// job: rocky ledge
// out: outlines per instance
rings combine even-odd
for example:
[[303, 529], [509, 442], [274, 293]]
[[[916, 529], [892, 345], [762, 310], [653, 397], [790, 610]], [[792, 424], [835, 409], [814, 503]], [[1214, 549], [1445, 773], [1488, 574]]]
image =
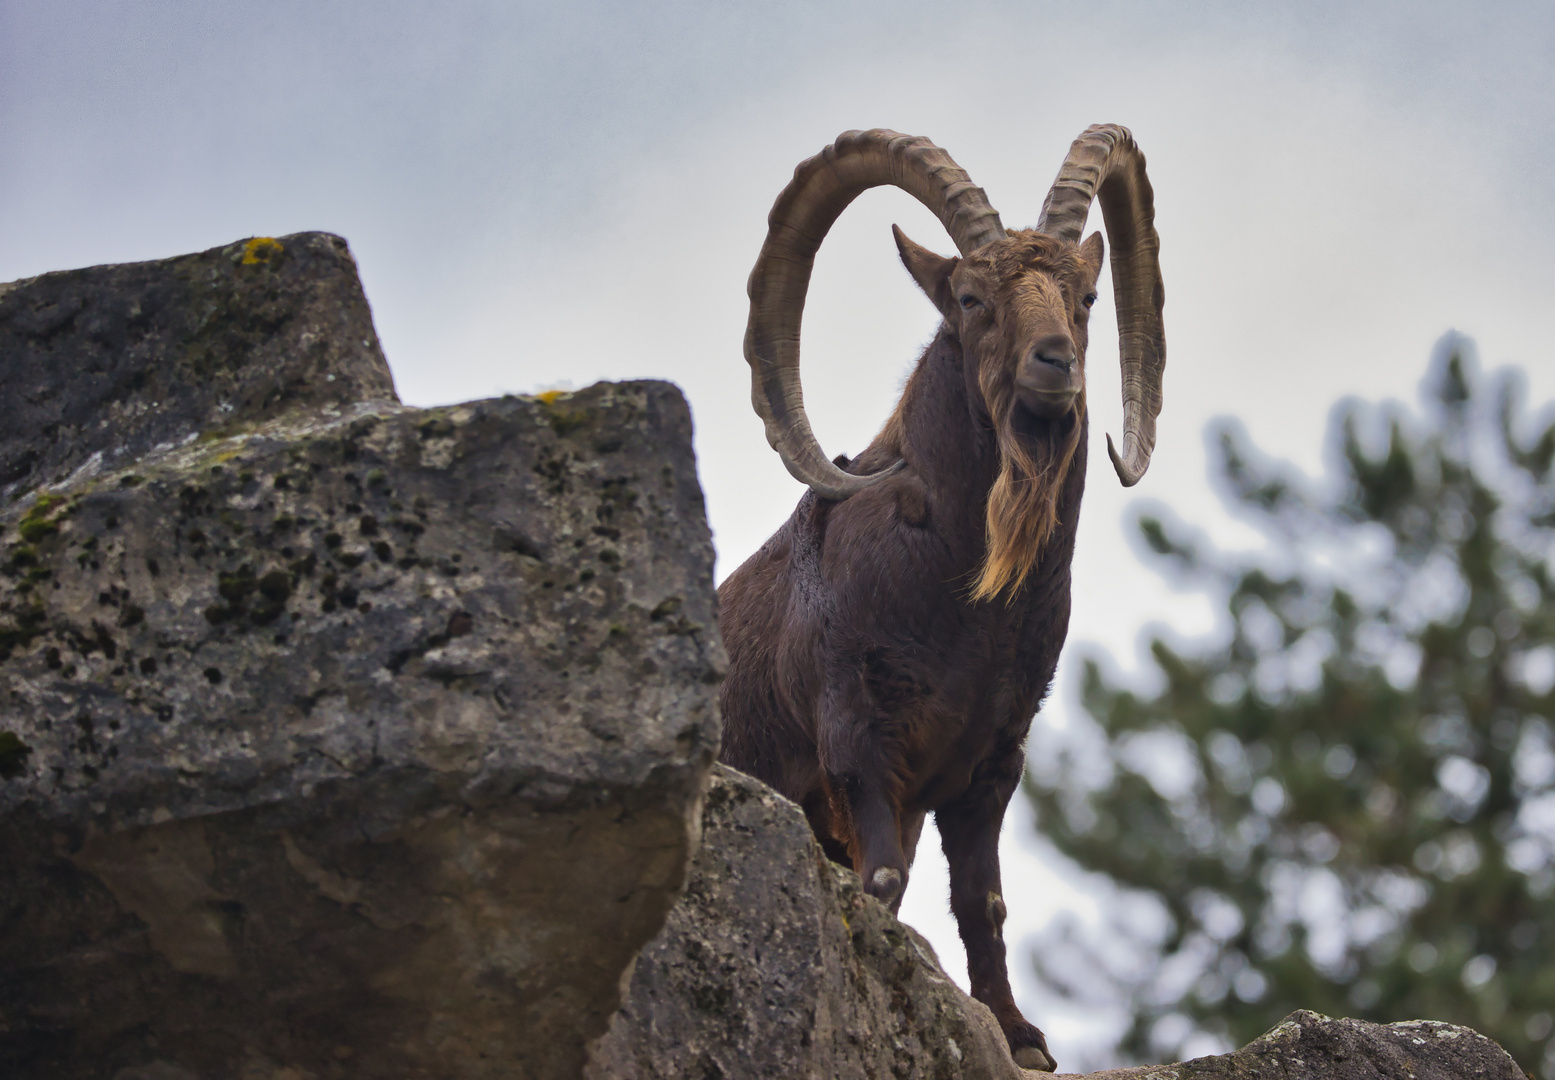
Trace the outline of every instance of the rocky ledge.
[[1179, 1064], [1110, 1070], [1087, 1074], [1088, 1080], [1471, 1080], [1526, 1080], [1525, 1074], [1498, 1044], [1467, 1028], [1450, 1024], [1416, 1020], [1385, 1025], [1351, 1019], [1337, 1019], [1299, 1010], [1236, 1053], [1195, 1059]]
[[[684, 895], [672, 909], [663, 932], [642, 951], [621, 1009], [591, 1053], [587, 1080], [673, 1080], [687, 1076], [736, 1080], [861, 1080], [879, 1077], [978, 1080], [1032, 1080], [1043, 1075], [1015, 1067], [991, 1012], [953, 986], [927, 942], [863, 893], [858, 877], [829, 863], [811, 837], [802, 810], [756, 781], [718, 765], [705, 804], [703, 836]], [[1384, 1025], [1298, 1012], [1238, 1052], [1172, 1064], [1091, 1073], [1092, 1080], [1525, 1080], [1521, 1071], [1497, 1044], [1465, 1027], [1422, 1021]]]
[[[398, 405], [342, 240], [307, 234], [239, 245], [160, 263], [72, 272], [8, 286], [0, 300], [0, 396], [16, 414], [0, 448], [0, 474], [17, 478], [0, 524], [0, 1075], [99, 1079], [154, 1066], [170, 1077], [576, 1077], [587, 1041], [606, 1028], [624, 972], [681, 890], [718, 735], [715, 694], [723, 663], [713, 619], [712, 552], [690, 446], [689, 409], [674, 386], [649, 382], [419, 411]], [[28, 423], [71, 433], [55, 444]], [[29, 413], [18, 396], [54, 405]]]
[[[752, 779], [714, 766], [723, 657], [716, 630], [710, 547], [684, 400], [674, 386], [647, 381], [419, 411], [398, 404], [348, 249], [337, 236], [257, 238], [164, 262], [71, 271], [0, 286], [0, 1075], [10, 1080], [614, 1080], [788, 1078], [1018, 1079], [995, 1021], [946, 977], [928, 944], [822, 856], [799, 809]], [[1093, 1075], [1108, 1080], [1520, 1077], [1497, 1046], [1466, 1029], [1424, 1022], [1381, 1026], [1298, 1013], [1235, 1055]]]
[[992, 1012], [963, 993], [944, 973], [929, 943], [864, 892], [859, 877], [825, 859], [800, 809], [759, 782], [719, 765], [707, 796], [702, 842], [684, 895], [671, 912], [665, 930], [641, 953], [621, 1010], [592, 1052], [587, 1080], [675, 1080], [686, 1077], [725, 1077], [731, 1080], [863, 1080], [876, 1077], [952, 1077], [1016, 1080], [1026, 1074], [1014, 1064]]

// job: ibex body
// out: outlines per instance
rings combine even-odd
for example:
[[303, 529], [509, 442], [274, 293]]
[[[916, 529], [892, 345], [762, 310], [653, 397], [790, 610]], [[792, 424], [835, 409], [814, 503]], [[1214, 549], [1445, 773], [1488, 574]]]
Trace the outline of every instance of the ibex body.
[[[951, 905], [966, 948], [973, 995], [993, 1009], [1020, 1065], [1053, 1069], [1042, 1033], [1021, 1016], [1010, 991], [1002, 932], [1005, 911], [997, 849], [1003, 815], [1021, 777], [1028, 726], [1050, 685], [1068, 627], [1072, 556], [1086, 464], [1085, 354], [1087, 317], [1104, 255], [1100, 234], [1077, 243], [1092, 197], [1099, 197], [1113, 242], [1125, 396], [1124, 454], [1108, 449], [1126, 485], [1142, 476], [1153, 446], [1164, 346], [1152, 198], [1141, 156], [1126, 129], [1098, 126], [1076, 140], [1035, 230], [1006, 232], [980, 190], [934, 145], [888, 131], [851, 132], [801, 166], [773, 209], [768, 239], [751, 277], [752, 315], [746, 343], [758, 413], [790, 471], [812, 486], [786, 524], [720, 587], [720, 622], [731, 665], [722, 693], [725, 762], [765, 781], [801, 805], [829, 856], [861, 873], [869, 893], [898, 906], [925, 816], [933, 810], [951, 872]], [[945, 319], [883, 431], [853, 463], [827, 461], [805, 419], [798, 379], [798, 324], [815, 250], [834, 220], [858, 192], [882, 183], [898, 183], [940, 215], [962, 255], [943, 259], [895, 232], [902, 261]]]

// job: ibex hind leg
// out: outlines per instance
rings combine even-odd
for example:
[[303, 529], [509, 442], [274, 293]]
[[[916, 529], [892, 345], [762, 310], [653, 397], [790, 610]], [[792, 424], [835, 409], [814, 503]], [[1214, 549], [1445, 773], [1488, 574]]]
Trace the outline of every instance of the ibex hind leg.
[[[1014, 1001], [1008, 975], [1003, 928], [1007, 911], [1003, 896], [998, 857], [998, 840], [1004, 812], [1015, 785], [1001, 780], [976, 786], [961, 801], [936, 811], [936, 819], [948, 865], [951, 887], [951, 905], [966, 952], [972, 996], [989, 1007], [1005, 1033], [1014, 1062], [1024, 1068], [1052, 1072], [1057, 1069], [1042, 1032], [1024, 1018]], [[1020, 775], [1017, 762], [1014, 775]]]

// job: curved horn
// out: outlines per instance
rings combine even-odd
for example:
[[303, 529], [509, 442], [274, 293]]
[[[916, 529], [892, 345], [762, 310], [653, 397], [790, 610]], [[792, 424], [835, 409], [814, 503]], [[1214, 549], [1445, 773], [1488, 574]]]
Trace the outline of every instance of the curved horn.
[[1128, 129], [1115, 125], [1094, 125], [1076, 139], [1044, 203], [1037, 230], [1078, 244], [1092, 200], [1099, 200], [1112, 251], [1111, 260], [1120, 341], [1125, 429], [1121, 457], [1108, 436], [1108, 451], [1123, 486], [1136, 484], [1148, 467], [1155, 442], [1155, 422], [1162, 405], [1161, 382], [1166, 357], [1162, 313], [1164, 292], [1158, 257], [1159, 239], [1154, 226], [1153, 192], [1146, 173], [1145, 160]]
[[752, 372], [752, 405], [765, 424], [767, 437], [791, 474], [824, 498], [843, 500], [898, 469], [901, 462], [882, 472], [861, 476], [845, 473], [823, 454], [805, 414], [799, 374], [800, 322], [815, 254], [832, 224], [851, 201], [868, 188], [891, 183], [916, 197], [939, 218], [963, 256], [1007, 234], [985, 195], [943, 150], [926, 139], [882, 129], [846, 132], [817, 155], [801, 162], [769, 213], [769, 231], [747, 284], [751, 307], [744, 347]]

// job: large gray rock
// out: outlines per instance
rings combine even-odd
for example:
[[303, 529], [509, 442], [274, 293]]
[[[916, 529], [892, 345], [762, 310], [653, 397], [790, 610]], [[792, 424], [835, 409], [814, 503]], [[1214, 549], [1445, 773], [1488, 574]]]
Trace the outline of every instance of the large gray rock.
[[[316, 251], [324, 280], [276, 275], [268, 301], [287, 336], [215, 352], [200, 377], [223, 389], [173, 387], [201, 405], [164, 424], [147, 405], [129, 450], [70, 468], [75, 447], [47, 451], [25, 476], [73, 475], [52, 487], [29, 486], [0, 516], [0, 1074], [8, 1078], [573, 1078], [581, 1073], [585, 1043], [604, 1030], [634, 955], [658, 930], [684, 879], [718, 732], [714, 692], [723, 666], [713, 615], [712, 558], [683, 397], [667, 383], [634, 383], [425, 411], [397, 406], [371, 335], [338, 340], [351, 306], [312, 301], [339, 289], [333, 237], [285, 237], [285, 253]], [[46, 311], [55, 285], [47, 278], [6, 288], [7, 310]], [[189, 258], [125, 270], [154, 293], [159, 267], [177, 279]], [[0, 379], [36, 361], [0, 351]], [[113, 434], [85, 413], [74, 438]], [[97, 363], [91, 352], [55, 354], [53, 364]], [[373, 399], [350, 404], [334, 396], [342, 383]], [[168, 301], [167, 326], [193, 320]]]
[[1204, 1057], [1177, 1064], [1110, 1070], [1088, 1074], [1088, 1080], [1470, 1080], [1526, 1080], [1525, 1074], [1497, 1043], [1469, 1029], [1445, 1023], [1418, 1020], [1384, 1025], [1347, 1018], [1334, 1019], [1304, 1010], [1295, 1012], [1270, 1031], [1233, 1054]]
[[858, 876], [825, 860], [799, 808], [753, 779], [719, 765], [705, 803], [703, 837], [684, 896], [672, 911], [664, 931], [641, 953], [622, 1009], [590, 1054], [589, 1080], [810, 1080], [861, 1080], [878, 1077], [1018, 1080], [1027, 1074], [1013, 1063], [998, 1025], [987, 1008], [969, 998], [945, 975], [928, 943], [863, 892]]
[[[683, 398], [666, 383], [633, 383], [424, 411], [398, 406], [344, 242], [307, 233], [131, 267], [99, 267], [0, 286], [0, 1069], [6, 1080], [404, 1080], [729, 1078], [1020, 1078], [991, 1015], [946, 979], [927, 943], [821, 856], [799, 809], [738, 772], [709, 770], [718, 736], [714, 689], [721, 676], [708, 539]], [[1234, 1055], [1091, 1075], [1099, 1080], [1520, 1078], [1500, 1047], [1466, 1029], [1423, 1021], [1385, 1026], [1299, 1013]]]
[[158, 445], [272, 416], [290, 408], [341, 406], [371, 399], [398, 402], [346, 241], [322, 232], [252, 240], [166, 260], [56, 272], [0, 286], [0, 505], [42, 483], [60, 482], [76, 469], [114, 468]]
[[[824, 860], [799, 809], [757, 781], [718, 765], [706, 798], [702, 841], [685, 891], [659, 936], [642, 951], [620, 1011], [590, 1053], [587, 1080], [852, 1080], [856, 1078], [1033, 1080], [1042, 1075], [1015, 1067], [992, 1015], [950, 983], [926, 942], [863, 892], [858, 877]], [[1090, 1080], [1526, 1080], [1516, 1064], [1496, 1043], [1466, 1028], [1426, 1020], [1384, 1025], [1299, 1011], [1238, 1052], [1175, 1063], [1084, 1074]]]

